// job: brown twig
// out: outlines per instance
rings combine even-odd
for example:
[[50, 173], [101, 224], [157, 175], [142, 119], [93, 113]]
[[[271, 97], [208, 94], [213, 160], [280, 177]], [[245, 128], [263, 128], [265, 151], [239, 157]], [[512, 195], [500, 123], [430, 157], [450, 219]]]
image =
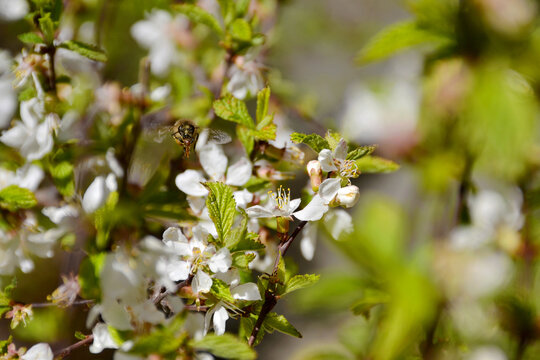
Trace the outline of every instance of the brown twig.
[[[51, 302], [45, 302], [43, 303], [35, 303], [29, 304], [34, 308], [41, 308], [55, 306], [62, 306], [58, 304]], [[92, 300], [77, 300], [70, 304], [69, 305], [69, 306], [73, 306], [84, 305], [92, 304], [96, 301]]]
[[77, 349], [83, 346], [88, 345], [93, 342], [94, 336], [89, 334], [86, 338], [80, 341], [60, 350], [56, 352], [55, 351], [54, 358], [57, 359], [62, 359], [70, 354], [72, 351]]
[[277, 274], [280, 260], [286, 253], [294, 240], [305, 226], [308, 221], [301, 221], [292, 233], [288, 236], [286, 240], [281, 243], [278, 248], [278, 253], [274, 264], [272, 276], [270, 278], [270, 282], [271, 282], [265, 292], [265, 297], [264, 302], [254, 327], [248, 341], [249, 346], [253, 346], [264, 321], [266, 317], [276, 305], [279, 297], [274, 291], [274, 286], [276, 283]]

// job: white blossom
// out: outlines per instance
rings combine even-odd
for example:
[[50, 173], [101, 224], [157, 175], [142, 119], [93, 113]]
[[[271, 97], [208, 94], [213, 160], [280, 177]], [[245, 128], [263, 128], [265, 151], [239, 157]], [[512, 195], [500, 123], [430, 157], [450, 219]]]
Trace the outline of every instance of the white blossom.
[[27, 14], [29, 10], [29, 6], [27, 0], [0, 0], [0, 18], [9, 21], [13, 21], [21, 19]]
[[33, 346], [23, 355], [21, 357], [22, 360], [53, 360], [53, 353], [49, 345], [45, 343], [40, 343]]
[[90, 346], [89, 349], [91, 353], [95, 354], [99, 353], [108, 348], [113, 349], [118, 349], [119, 345], [115, 342], [110, 333], [106, 324], [102, 323], [97, 323], [92, 331], [94, 337], [93, 342]]
[[259, 205], [256, 205], [246, 209], [248, 216], [252, 218], [283, 217], [290, 217], [300, 204], [301, 200], [299, 199], [290, 200], [290, 189], [285, 190], [281, 185], [276, 192], [278, 193], [270, 192], [270, 199], [268, 202], [268, 206], [264, 207]]
[[236, 98], [242, 100], [248, 97], [255, 96], [259, 90], [261, 90], [264, 86], [264, 80], [258, 66], [255, 62], [250, 60], [244, 62], [243, 58], [238, 58], [235, 64], [232, 65], [229, 71], [230, 82], [227, 85], [227, 90]]

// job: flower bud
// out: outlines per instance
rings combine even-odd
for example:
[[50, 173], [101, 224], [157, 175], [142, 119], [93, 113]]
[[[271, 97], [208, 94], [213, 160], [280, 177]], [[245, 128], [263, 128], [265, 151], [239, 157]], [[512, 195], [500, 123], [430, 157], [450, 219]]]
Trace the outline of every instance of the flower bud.
[[307, 165], [307, 171], [310, 176], [311, 184], [313, 192], [317, 192], [322, 181], [322, 174], [321, 163], [317, 160], [311, 160]]
[[359, 198], [359, 188], [354, 185], [350, 185], [342, 188], [338, 190], [335, 200], [338, 206], [343, 206], [349, 208], [353, 206], [358, 202]]

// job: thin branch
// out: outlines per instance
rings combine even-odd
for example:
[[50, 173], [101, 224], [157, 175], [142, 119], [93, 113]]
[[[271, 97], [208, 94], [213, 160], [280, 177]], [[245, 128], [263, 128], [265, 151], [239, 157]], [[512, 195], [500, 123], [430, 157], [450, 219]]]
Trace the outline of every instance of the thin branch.
[[253, 346], [256, 340], [258, 334], [266, 317], [277, 304], [278, 296], [270, 289], [271, 285], [275, 285], [280, 259], [285, 255], [294, 240], [306, 225], [308, 221], [301, 221], [288, 238], [279, 245], [277, 254], [273, 269], [272, 277], [270, 277], [271, 283], [265, 293], [265, 299], [262, 307], [254, 327], [248, 341], [249, 346]]
[[[29, 304], [34, 308], [41, 308], [55, 306], [66, 307], [59, 304], [51, 302], [44, 302], [42, 303], [35, 303]], [[67, 307], [72, 306], [85, 305], [92, 304], [96, 301], [92, 300], [77, 300], [68, 305]]]
[[62, 359], [67, 356], [73, 351], [83, 346], [88, 345], [93, 342], [94, 336], [89, 334], [86, 338], [65, 348], [55, 352], [54, 357], [56, 359]]

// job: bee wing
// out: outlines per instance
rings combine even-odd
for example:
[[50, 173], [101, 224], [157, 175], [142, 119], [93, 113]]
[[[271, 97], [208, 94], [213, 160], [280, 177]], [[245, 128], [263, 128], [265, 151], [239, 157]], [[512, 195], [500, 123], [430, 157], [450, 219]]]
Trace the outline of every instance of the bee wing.
[[232, 141], [231, 136], [225, 132], [220, 130], [212, 129], [207, 129], [208, 131], [208, 142], [212, 142], [220, 145], [228, 143]]

